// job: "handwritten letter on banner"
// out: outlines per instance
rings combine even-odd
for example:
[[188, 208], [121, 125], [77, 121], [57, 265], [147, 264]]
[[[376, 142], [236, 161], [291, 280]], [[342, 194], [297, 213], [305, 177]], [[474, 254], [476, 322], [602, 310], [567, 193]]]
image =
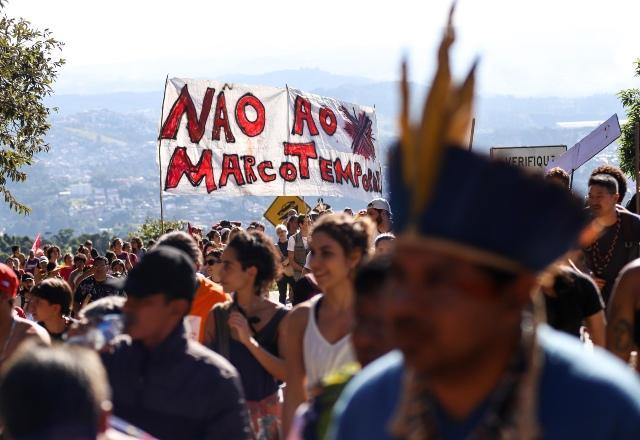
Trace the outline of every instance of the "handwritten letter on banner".
[[227, 196], [257, 195], [346, 196], [369, 200], [382, 192], [382, 179], [374, 109], [305, 93], [298, 90], [174, 78], [168, 81], [165, 94], [160, 140], [161, 177], [164, 191], [179, 194], [217, 194]]

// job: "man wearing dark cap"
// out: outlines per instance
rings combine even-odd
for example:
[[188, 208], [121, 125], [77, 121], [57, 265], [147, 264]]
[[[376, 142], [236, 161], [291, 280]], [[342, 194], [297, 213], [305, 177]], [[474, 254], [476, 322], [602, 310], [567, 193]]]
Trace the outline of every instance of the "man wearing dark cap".
[[406, 73], [403, 79], [402, 136], [399, 146], [393, 149], [389, 163], [391, 200], [397, 233], [396, 252], [393, 261], [391, 297], [384, 309], [398, 350], [371, 364], [350, 383], [336, 406], [334, 438], [399, 439], [623, 439], [640, 438], [640, 381], [625, 365], [602, 351], [587, 352], [579, 341], [540, 324], [538, 304], [528, 313], [533, 292], [534, 304], [539, 303], [540, 274], [576, 243], [586, 240], [583, 230], [588, 223], [582, 204], [565, 189], [503, 163], [494, 162], [454, 145], [467, 145], [473, 92], [473, 71], [460, 87], [452, 87], [448, 63], [448, 48], [454, 40], [450, 23], [439, 53], [440, 62], [420, 126], [414, 127], [409, 123]]
[[125, 331], [132, 340], [118, 345], [112, 353], [103, 354], [103, 359], [113, 391], [114, 413], [155, 436], [164, 439], [242, 439], [252, 437], [241, 387], [236, 369], [223, 358], [198, 343], [187, 338], [182, 319], [188, 314], [197, 286], [194, 264], [184, 252], [168, 246], [155, 246], [130, 272], [126, 280], [119, 280], [128, 297], [123, 310], [125, 317]]

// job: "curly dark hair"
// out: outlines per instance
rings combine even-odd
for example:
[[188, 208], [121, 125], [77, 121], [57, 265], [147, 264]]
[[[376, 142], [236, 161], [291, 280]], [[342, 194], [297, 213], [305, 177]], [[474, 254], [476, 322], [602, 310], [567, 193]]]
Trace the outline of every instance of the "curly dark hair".
[[59, 257], [61, 253], [59, 246], [53, 245], [49, 247], [46, 252], [46, 255], [49, 260], [51, 260], [51, 254], [55, 251], [57, 251]]
[[257, 268], [257, 272], [254, 284], [256, 295], [260, 295], [273, 281], [279, 277], [281, 268], [279, 263], [280, 259], [280, 254], [270, 239], [263, 233], [257, 230], [247, 231], [239, 230], [234, 235], [232, 239], [227, 246], [235, 251], [237, 259], [244, 270], [252, 266]]
[[327, 234], [343, 248], [345, 255], [350, 256], [354, 250], [360, 250], [362, 254], [362, 258], [360, 264], [362, 264], [370, 254], [371, 240], [373, 228], [373, 223], [366, 217], [356, 219], [343, 213], [323, 215], [314, 225], [312, 235], [322, 232]]
[[570, 175], [566, 171], [559, 167], [555, 167], [546, 172], [545, 176], [545, 180], [556, 180], [562, 183], [567, 189], [570, 185]]
[[608, 175], [612, 177], [617, 181], [619, 198], [618, 203], [620, 203], [624, 198], [626, 194], [627, 190], [627, 181], [625, 176], [621, 169], [615, 166], [609, 165], [601, 165], [592, 170], [590, 177], [600, 174]]

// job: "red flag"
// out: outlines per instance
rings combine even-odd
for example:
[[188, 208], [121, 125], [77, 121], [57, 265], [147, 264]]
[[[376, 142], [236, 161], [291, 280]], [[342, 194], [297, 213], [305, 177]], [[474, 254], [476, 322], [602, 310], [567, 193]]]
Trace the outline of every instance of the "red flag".
[[192, 232], [193, 230], [191, 225], [189, 221], [188, 223], [188, 234], [191, 235], [192, 235]]
[[34, 254], [39, 250], [41, 245], [41, 241], [40, 234], [38, 233], [32, 246], [30, 250], [34, 252]]

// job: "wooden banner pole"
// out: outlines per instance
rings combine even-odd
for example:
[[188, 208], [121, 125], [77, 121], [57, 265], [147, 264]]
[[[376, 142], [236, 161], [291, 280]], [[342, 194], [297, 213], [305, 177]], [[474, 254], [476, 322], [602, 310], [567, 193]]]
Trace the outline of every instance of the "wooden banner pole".
[[[636, 203], [635, 210], [636, 214], [640, 213], [640, 155], [640, 122], [636, 122], [634, 132], [634, 145], [635, 167], [636, 196]], [[622, 197], [625, 195], [621, 195]]]
[[[162, 170], [161, 143], [161, 137], [159, 134], [158, 141], [158, 152], [159, 174], [159, 190], [160, 212], [160, 226], [161, 234], [164, 234], [164, 218], [163, 195]], [[168, 82], [168, 73], [165, 80], [165, 85], [163, 95], [163, 99], [160, 120], [160, 133], [162, 129], [162, 125], [164, 121], [164, 107], [166, 95], [166, 91]]]

